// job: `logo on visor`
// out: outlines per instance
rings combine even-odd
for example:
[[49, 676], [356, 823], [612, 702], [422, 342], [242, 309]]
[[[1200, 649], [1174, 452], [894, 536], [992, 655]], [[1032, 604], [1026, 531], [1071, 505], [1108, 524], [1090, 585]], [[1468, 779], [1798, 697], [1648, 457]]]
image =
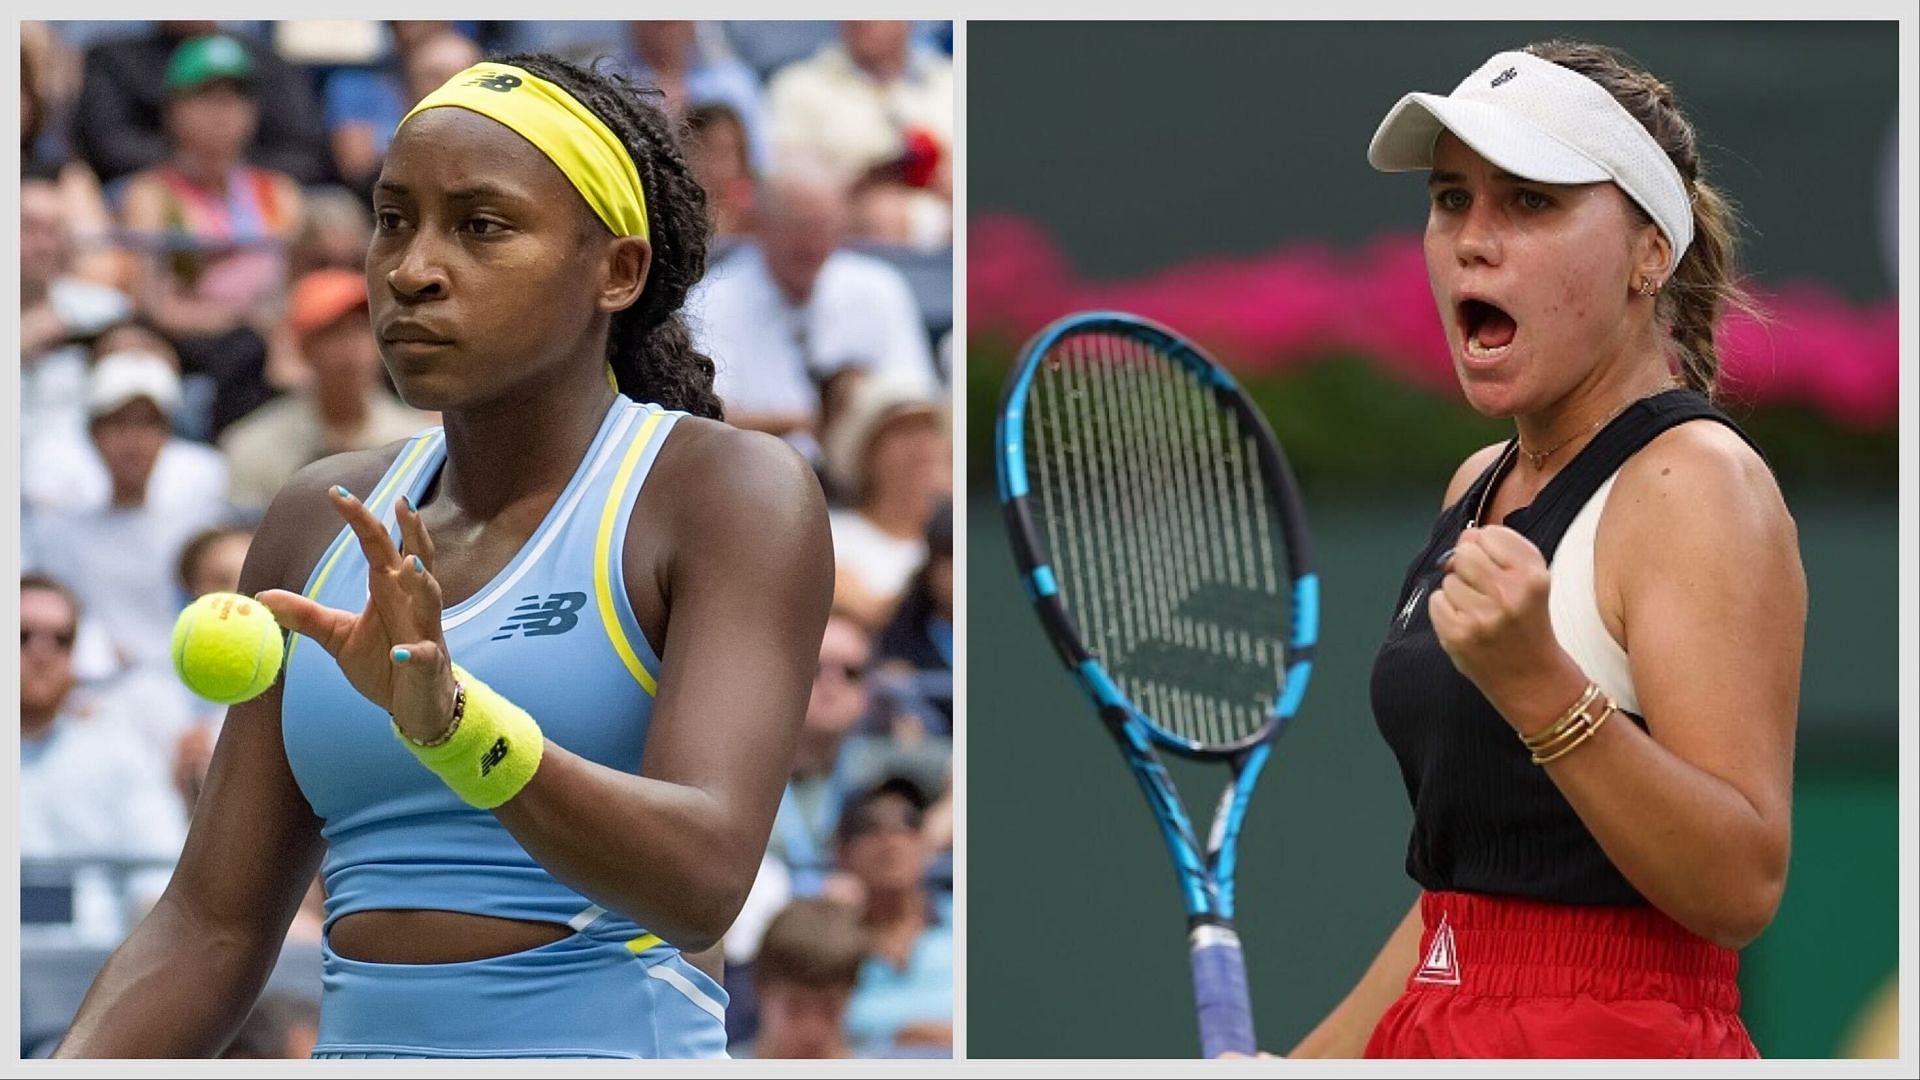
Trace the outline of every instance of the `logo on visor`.
[[502, 93], [506, 93], [521, 85], [522, 81], [518, 76], [506, 73], [501, 73], [471, 80], [464, 85], [476, 86]]
[[1517, 77], [1517, 69], [1510, 66], [1490, 81], [1490, 88], [1497, 88], [1505, 83], [1510, 81]]

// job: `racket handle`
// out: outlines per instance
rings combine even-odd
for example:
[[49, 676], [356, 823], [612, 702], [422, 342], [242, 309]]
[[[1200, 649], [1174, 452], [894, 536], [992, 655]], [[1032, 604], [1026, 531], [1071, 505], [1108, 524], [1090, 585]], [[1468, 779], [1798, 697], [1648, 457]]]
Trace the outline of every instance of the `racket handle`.
[[1231, 926], [1205, 922], [1190, 931], [1191, 963], [1203, 1057], [1214, 1058], [1226, 1051], [1251, 1055], [1257, 1052], [1243, 953], [1237, 934]]

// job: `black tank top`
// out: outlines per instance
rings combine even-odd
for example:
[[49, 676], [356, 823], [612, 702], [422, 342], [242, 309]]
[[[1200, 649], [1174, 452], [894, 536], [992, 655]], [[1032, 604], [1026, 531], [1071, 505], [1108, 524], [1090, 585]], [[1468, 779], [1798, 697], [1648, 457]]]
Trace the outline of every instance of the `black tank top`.
[[[1513, 443], [1436, 522], [1429, 541], [1409, 567], [1371, 674], [1371, 698], [1377, 724], [1399, 762], [1415, 815], [1406, 866], [1411, 877], [1426, 890], [1476, 892], [1580, 905], [1642, 905], [1647, 902], [1615, 868], [1542, 767], [1536, 766], [1510, 726], [1443, 652], [1428, 618], [1427, 599], [1445, 575], [1437, 564], [1451, 548], [1488, 491], [1516, 456]], [[1698, 392], [1679, 388], [1634, 403], [1613, 420], [1528, 505], [1508, 514], [1503, 523], [1534, 542], [1550, 564], [1563, 534], [1596, 491], [1626, 460], [1669, 427], [1706, 417], [1740, 430]]]

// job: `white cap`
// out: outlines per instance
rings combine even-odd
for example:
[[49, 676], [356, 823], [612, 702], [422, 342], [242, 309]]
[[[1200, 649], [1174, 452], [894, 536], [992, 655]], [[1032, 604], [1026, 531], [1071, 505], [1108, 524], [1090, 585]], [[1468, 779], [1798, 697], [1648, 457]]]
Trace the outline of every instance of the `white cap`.
[[1679, 171], [1647, 130], [1604, 88], [1582, 74], [1526, 52], [1514, 51], [1496, 54], [1445, 97], [1427, 93], [1408, 93], [1393, 107], [1374, 134], [1368, 153], [1368, 162], [1381, 171], [1409, 171], [1432, 167], [1434, 142], [1443, 128], [1452, 132], [1479, 155], [1513, 175], [1543, 183], [1577, 184], [1612, 181], [1643, 208], [1667, 237], [1673, 249], [1671, 266], [1676, 266], [1694, 236], [1691, 198]]
[[921, 380], [895, 372], [878, 372], [865, 375], [854, 390], [845, 410], [824, 434], [824, 453], [830, 477], [850, 497], [863, 485], [866, 452], [873, 437], [888, 422], [911, 415], [943, 416], [943, 402], [929, 392]]
[[96, 418], [113, 412], [132, 401], [143, 397], [154, 401], [165, 415], [171, 417], [183, 401], [180, 378], [166, 359], [141, 351], [122, 351], [105, 356], [95, 362], [88, 379], [86, 401], [89, 417]]

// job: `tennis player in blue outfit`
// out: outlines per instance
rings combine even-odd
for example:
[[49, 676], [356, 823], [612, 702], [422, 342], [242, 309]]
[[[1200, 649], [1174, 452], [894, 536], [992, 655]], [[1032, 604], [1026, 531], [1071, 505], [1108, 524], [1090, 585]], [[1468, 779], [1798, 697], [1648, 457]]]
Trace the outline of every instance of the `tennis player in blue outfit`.
[[282, 682], [229, 714], [180, 864], [164, 897], [103, 968], [59, 1052], [62, 1057], [215, 1055], [248, 1015], [316, 865], [329, 892], [319, 1057], [724, 1057], [724, 994], [707, 955], [735, 917], [757, 870], [789, 767], [831, 597], [832, 558], [822, 494], [807, 466], [780, 441], [719, 424], [711, 361], [693, 349], [677, 311], [706, 266], [705, 202], [659, 109], [625, 80], [540, 55], [477, 64], [422, 101], [398, 128], [376, 190], [376, 231], [366, 261], [373, 323], [400, 395], [445, 423], [397, 446], [325, 459], [299, 473], [276, 498], [252, 546], [242, 580], [294, 634]]

